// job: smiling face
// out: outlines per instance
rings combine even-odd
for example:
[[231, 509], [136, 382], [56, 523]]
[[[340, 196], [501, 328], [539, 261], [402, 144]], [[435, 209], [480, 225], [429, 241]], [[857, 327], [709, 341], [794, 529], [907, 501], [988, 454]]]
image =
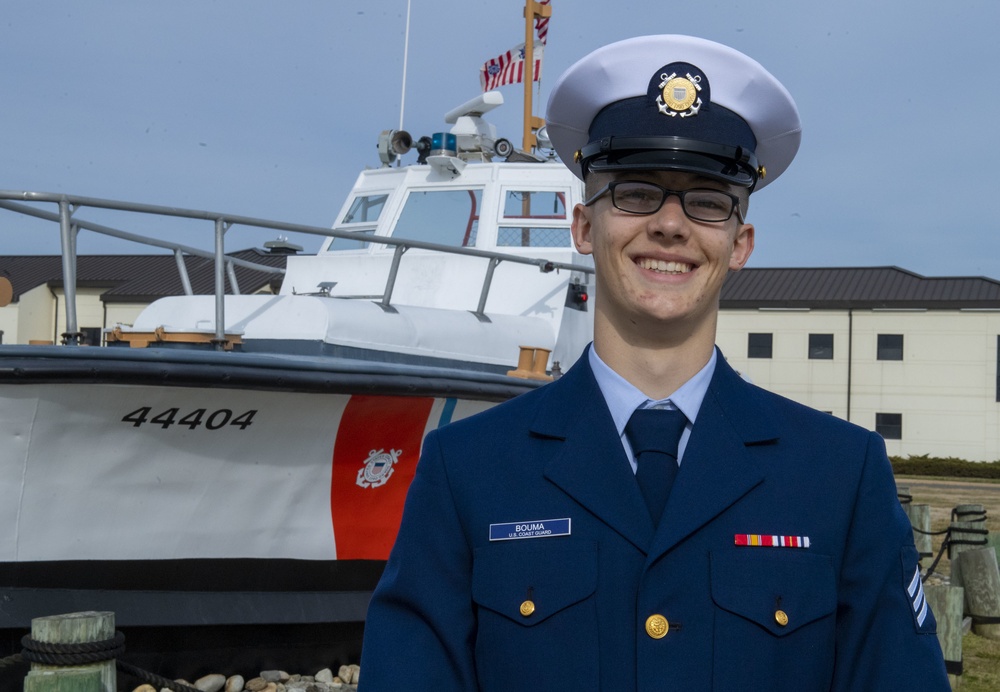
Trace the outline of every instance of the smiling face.
[[[644, 216], [616, 210], [609, 195], [605, 195], [588, 207], [579, 204], [574, 210], [573, 238], [580, 253], [593, 254], [596, 268], [595, 343], [600, 354], [602, 343], [617, 340], [623, 344], [653, 348], [691, 344], [694, 348], [710, 349], [714, 342], [720, 291], [727, 272], [740, 270], [748, 260], [754, 246], [754, 226], [740, 223], [736, 214], [724, 222], [706, 223], [687, 218], [677, 196], [670, 196], [656, 213]], [[588, 180], [588, 192], [594, 192], [610, 180], [645, 180], [673, 190], [710, 187], [738, 195], [745, 205], [746, 193], [728, 185], [691, 174], [665, 171], [622, 172]]]

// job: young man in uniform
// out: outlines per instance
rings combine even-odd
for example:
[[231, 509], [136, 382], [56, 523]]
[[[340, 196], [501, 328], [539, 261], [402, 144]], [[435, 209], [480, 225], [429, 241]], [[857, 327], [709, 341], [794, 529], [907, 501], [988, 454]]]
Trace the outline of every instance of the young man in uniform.
[[798, 148], [800, 129], [796, 106], [783, 86], [756, 62], [726, 46], [687, 36], [648, 36], [611, 44], [587, 56], [564, 73], [552, 92], [547, 113], [549, 135], [562, 159], [586, 184], [586, 202], [574, 209], [573, 238], [580, 253], [593, 255], [596, 271], [594, 345], [566, 375], [543, 388], [428, 435], [406, 505], [398, 539], [369, 610], [363, 652], [362, 690], [496, 690], [948, 690], [934, 619], [925, 601], [910, 526], [899, 505], [883, 442], [876, 434], [756, 388], [737, 376], [714, 345], [721, 288], [727, 273], [742, 269], [754, 248], [754, 227], [745, 221], [748, 197], [784, 172]]

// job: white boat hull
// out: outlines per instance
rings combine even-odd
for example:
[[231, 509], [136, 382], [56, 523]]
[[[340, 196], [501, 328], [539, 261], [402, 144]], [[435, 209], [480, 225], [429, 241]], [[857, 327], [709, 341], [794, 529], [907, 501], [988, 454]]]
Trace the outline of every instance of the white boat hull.
[[[15, 528], [0, 534], [0, 561], [176, 559], [207, 558], [386, 559], [425, 432], [484, 408], [490, 404], [449, 398], [355, 395], [95, 384], [41, 384], [9, 387], [0, 401], [0, 463], [5, 473], [0, 485], [0, 525]], [[391, 468], [363, 474], [372, 454], [392, 459]]]

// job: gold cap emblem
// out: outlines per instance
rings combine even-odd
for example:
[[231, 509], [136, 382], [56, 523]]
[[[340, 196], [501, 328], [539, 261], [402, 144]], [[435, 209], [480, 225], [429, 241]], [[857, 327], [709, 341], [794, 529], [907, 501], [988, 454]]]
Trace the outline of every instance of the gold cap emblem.
[[662, 98], [665, 105], [674, 111], [680, 112], [688, 110], [695, 102], [698, 95], [697, 90], [693, 82], [689, 79], [682, 77], [674, 77], [666, 82], [662, 90]]

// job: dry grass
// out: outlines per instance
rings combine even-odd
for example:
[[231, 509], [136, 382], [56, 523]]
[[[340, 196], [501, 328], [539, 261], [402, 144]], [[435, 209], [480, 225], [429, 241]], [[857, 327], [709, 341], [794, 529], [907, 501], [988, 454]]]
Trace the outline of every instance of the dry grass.
[[987, 639], [970, 633], [963, 638], [963, 674], [958, 688], [963, 692], [997, 692], [1000, 688], [1000, 641]]
[[[931, 511], [931, 531], [941, 531], [949, 526], [952, 508], [961, 504], [982, 504], [987, 512], [987, 527], [992, 531], [1000, 531], [1000, 483], [967, 479], [957, 481], [938, 478], [897, 476], [897, 485], [909, 487], [914, 503], [929, 504]], [[997, 692], [1000, 688], [1000, 641], [987, 639], [969, 633], [963, 639], [963, 659], [964, 671], [958, 688], [963, 692]], [[946, 575], [950, 574], [950, 564], [946, 554], [936, 568], [936, 572]], [[932, 541], [935, 558], [939, 552], [943, 536], [935, 536]], [[924, 567], [929, 566], [930, 562], [925, 560]]]

